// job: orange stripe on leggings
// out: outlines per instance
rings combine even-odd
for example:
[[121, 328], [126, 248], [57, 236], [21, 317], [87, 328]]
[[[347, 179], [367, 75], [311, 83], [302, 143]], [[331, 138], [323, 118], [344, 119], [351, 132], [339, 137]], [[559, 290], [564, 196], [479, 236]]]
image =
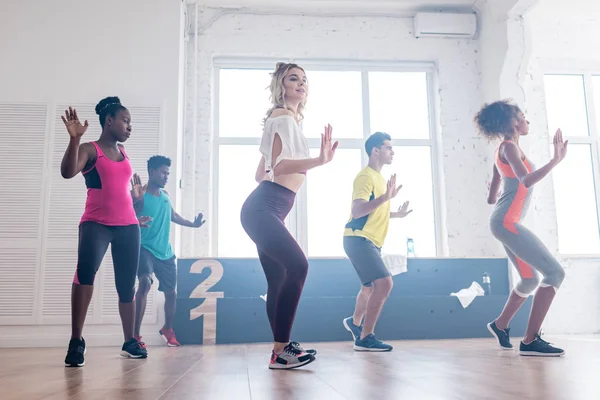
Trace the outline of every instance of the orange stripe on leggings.
[[526, 263], [524, 261], [517, 257], [515, 257], [517, 262], [517, 269], [519, 270], [521, 277], [525, 279], [534, 277], [532, 268]]
[[528, 191], [526, 187], [521, 184], [519, 184], [515, 198], [511, 204], [504, 218], [503, 222], [503, 226], [509, 231], [513, 233], [518, 235], [515, 225], [516, 222], [520, 221], [521, 214]]

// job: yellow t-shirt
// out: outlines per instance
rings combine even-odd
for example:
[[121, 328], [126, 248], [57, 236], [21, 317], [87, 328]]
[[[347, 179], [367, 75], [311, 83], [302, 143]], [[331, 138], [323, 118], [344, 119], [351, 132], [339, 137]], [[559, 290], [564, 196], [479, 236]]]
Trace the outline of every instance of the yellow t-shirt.
[[[376, 246], [381, 248], [383, 246], [388, 230], [390, 215], [390, 201], [386, 201], [376, 209], [366, 216], [356, 219], [350, 218], [347, 224], [344, 232], [344, 236], [359, 236], [364, 237], [372, 241]], [[381, 173], [368, 166], [359, 172], [354, 181], [353, 186], [353, 190], [352, 201], [359, 199], [370, 201], [386, 193], [387, 188], [387, 184]]]

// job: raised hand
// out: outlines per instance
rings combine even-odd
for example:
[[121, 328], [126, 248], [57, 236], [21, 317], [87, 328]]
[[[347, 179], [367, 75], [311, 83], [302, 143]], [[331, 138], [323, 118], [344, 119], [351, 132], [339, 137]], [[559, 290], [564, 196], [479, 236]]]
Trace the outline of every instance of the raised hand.
[[149, 222], [153, 221], [152, 220], [152, 218], [147, 216], [139, 216], [138, 219], [139, 226], [143, 228], [148, 228], [149, 226]]
[[134, 203], [142, 199], [145, 193], [146, 189], [146, 185], [142, 186], [141, 179], [138, 174], [134, 173], [132, 178], [131, 181], [132, 188], [131, 192]]
[[321, 166], [331, 161], [333, 158], [338, 145], [337, 140], [332, 146], [332, 129], [331, 124], [325, 127], [324, 134], [321, 135], [321, 145], [319, 158], [321, 162]]
[[399, 218], [403, 218], [410, 214], [413, 210], [412, 209], [408, 210], [409, 202], [410, 201], [405, 201], [399, 208], [397, 212], [395, 213], [395, 217]]
[[568, 140], [563, 142], [562, 132], [559, 128], [555, 134], [553, 139], [554, 151], [554, 156], [553, 158], [556, 163], [558, 163], [564, 159], [566, 155], [567, 151]]
[[401, 188], [402, 188], [402, 185], [396, 187], [396, 176], [394, 173], [390, 178], [387, 183], [387, 189], [385, 195], [387, 200], [390, 200], [396, 196]]
[[202, 226], [202, 225], [207, 221], [203, 220], [203, 214], [201, 213], [199, 213], [196, 217], [193, 222], [193, 227], [198, 228]]
[[65, 110], [65, 116], [61, 116], [64, 123], [71, 138], [80, 138], [86, 131], [89, 125], [86, 119], [83, 125], [82, 125], [78, 118], [76, 110], [69, 106], [69, 110]]

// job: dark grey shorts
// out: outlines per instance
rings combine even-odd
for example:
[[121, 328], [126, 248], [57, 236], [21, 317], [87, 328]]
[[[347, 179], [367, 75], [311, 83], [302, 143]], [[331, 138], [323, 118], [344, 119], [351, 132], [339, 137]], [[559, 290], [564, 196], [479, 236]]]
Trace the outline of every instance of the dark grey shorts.
[[383, 261], [381, 254], [381, 249], [374, 245], [374, 243], [364, 237], [352, 236], [344, 236], [343, 241], [344, 250], [352, 263], [361, 281], [364, 286], [372, 286], [372, 282], [379, 279], [391, 276], [390, 272]]
[[153, 283], [152, 274], [156, 275], [159, 282], [158, 290], [164, 292], [172, 292], [176, 290], [177, 274], [176, 260], [175, 256], [166, 260], [161, 260], [157, 258], [149, 251], [142, 247], [141, 246], [138, 271], [138, 277], [145, 275], [149, 275], [152, 283]]

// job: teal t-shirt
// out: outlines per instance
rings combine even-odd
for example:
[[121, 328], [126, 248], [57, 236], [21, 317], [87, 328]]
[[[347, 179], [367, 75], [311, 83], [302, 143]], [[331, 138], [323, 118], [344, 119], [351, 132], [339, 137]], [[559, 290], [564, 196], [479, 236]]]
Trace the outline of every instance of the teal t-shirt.
[[171, 214], [172, 208], [169, 196], [161, 189], [159, 197], [145, 192], [143, 210], [136, 215], [141, 216], [147, 216], [152, 218], [148, 228], [141, 228], [141, 245], [147, 250], [160, 260], [166, 260], [172, 258], [174, 255], [170, 242], [170, 234]]

